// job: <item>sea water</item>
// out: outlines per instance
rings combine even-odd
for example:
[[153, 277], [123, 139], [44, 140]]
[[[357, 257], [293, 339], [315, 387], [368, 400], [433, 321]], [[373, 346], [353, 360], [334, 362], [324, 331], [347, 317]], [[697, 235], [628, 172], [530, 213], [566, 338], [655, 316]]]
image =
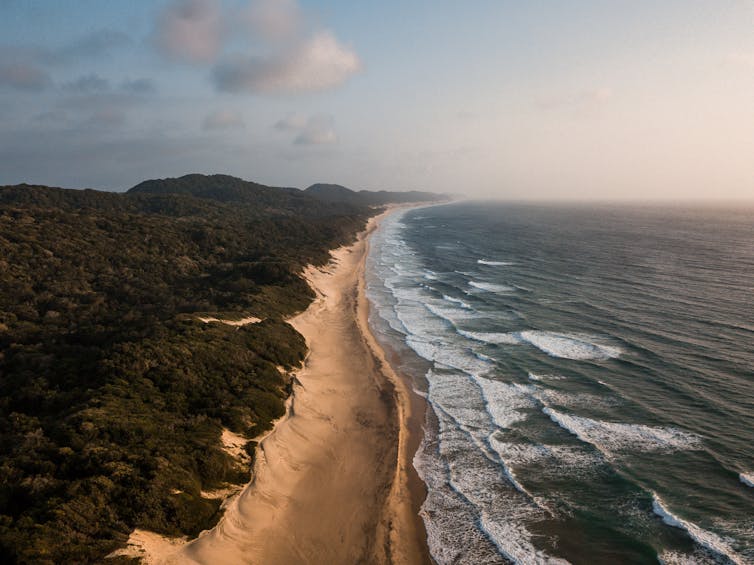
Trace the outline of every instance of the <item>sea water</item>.
[[388, 217], [373, 236], [368, 261], [367, 293], [373, 306], [370, 321], [382, 343], [398, 354], [401, 369], [428, 404], [425, 437], [413, 461], [429, 492], [421, 510], [431, 554], [438, 563], [754, 563], [754, 211], [727, 210], [536, 206], [459, 203], [397, 212]]

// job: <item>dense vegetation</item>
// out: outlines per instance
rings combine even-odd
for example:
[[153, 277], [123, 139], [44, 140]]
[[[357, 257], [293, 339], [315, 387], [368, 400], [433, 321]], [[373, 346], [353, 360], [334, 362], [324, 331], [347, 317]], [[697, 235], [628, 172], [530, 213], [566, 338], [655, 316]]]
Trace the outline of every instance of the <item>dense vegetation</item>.
[[[224, 176], [193, 176], [143, 183], [126, 194], [26, 186], [0, 187], [0, 563], [84, 563], [97, 561], [124, 543], [134, 526], [172, 535], [194, 535], [218, 520], [220, 502], [200, 493], [227, 483], [245, 483], [249, 471], [221, 449], [220, 437], [223, 427], [252, 438], [283, 414], [289, 383], [285, 372], [301, 363], [305, 353], [305, 342], [283, 319], [309, 304], [312, 292], [298, 274], [305, 263], [323, 264], [330, 249], [351, 239], [372, 211], [350, 203], [321, 201], [293, 189], [274, 189]], [[222, 317], [255, 315], [265, 321], [239, 328], [197, 320], [204, 313]]]

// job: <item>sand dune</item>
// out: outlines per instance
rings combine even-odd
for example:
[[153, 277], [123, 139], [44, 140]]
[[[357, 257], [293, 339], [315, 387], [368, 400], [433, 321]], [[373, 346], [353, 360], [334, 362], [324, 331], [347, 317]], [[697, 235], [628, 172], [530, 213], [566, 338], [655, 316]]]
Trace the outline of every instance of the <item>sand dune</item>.
[[366, 325], [368, 305], [363, 294], [363, 271], [368, 239], [363, 234], [355, 244], [333, 252], [333, 261], [324, 269], [308, 269], [306, 275], [318, 298], [307, 310], [290, 321], [306, 338], [310, 351], [289, 403], [289, 414], [260, 444], [254, 479], [240, 495], [230, 501], [221, 523], [176, 551], [174, 546], [160, 556], [151, 556], [152, 563], [254, 564], [327, 563], [428, 563], [422, 526], [415, 512], [421, 501], [421, 487], [410, 463], [418, 440], [417, 427], [422, 414], [403, 383], [392, 372]]

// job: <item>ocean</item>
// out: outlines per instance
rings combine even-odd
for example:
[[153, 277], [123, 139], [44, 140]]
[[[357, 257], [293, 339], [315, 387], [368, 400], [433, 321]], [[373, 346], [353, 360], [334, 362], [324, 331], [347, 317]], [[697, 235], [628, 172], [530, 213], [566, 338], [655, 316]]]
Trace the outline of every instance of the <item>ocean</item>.
[[373, 236], [367, 263], [367, 294], [373, 306], [369, 321], [381, 343], [395, 353], [402, 371], [428, 403], [425, 436], [413, 462], [429, 491], [421, 511], [432, 556], [439, 563], [754, 563], [754, 210], [510, 205], [498, 203], [456, 203], [399, 211], [389, 216]]

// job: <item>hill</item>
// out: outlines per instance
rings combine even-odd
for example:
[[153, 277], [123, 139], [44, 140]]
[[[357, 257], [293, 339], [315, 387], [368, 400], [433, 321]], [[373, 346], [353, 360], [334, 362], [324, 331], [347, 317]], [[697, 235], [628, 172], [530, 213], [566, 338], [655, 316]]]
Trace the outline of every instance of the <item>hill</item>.
[[309, 186], [304, 192], [305, 194], [326, 202], [345, 202], [356, 205], [379, 206], [394, 203], [437, 202], [445, 201], [449, 199], [448, 195], [428, 192], [412, 191], [403, 192], [393, 191], [372, 191], [362, 190], [358, 192], [340, 185], [319, 183]]
[[226, 175], [212, 175], [190, 174], [177, 178], [155, 179], [143, 181], [127, 191], [128, 196], [143, 195], [180, 195], [226, 203], [239, 203], [252, 204], [261, 210], [286, 211], [302, 211], [312, 204], [311, 200], [304, 195], [299, 190], [291, 188], [274, 188]]

